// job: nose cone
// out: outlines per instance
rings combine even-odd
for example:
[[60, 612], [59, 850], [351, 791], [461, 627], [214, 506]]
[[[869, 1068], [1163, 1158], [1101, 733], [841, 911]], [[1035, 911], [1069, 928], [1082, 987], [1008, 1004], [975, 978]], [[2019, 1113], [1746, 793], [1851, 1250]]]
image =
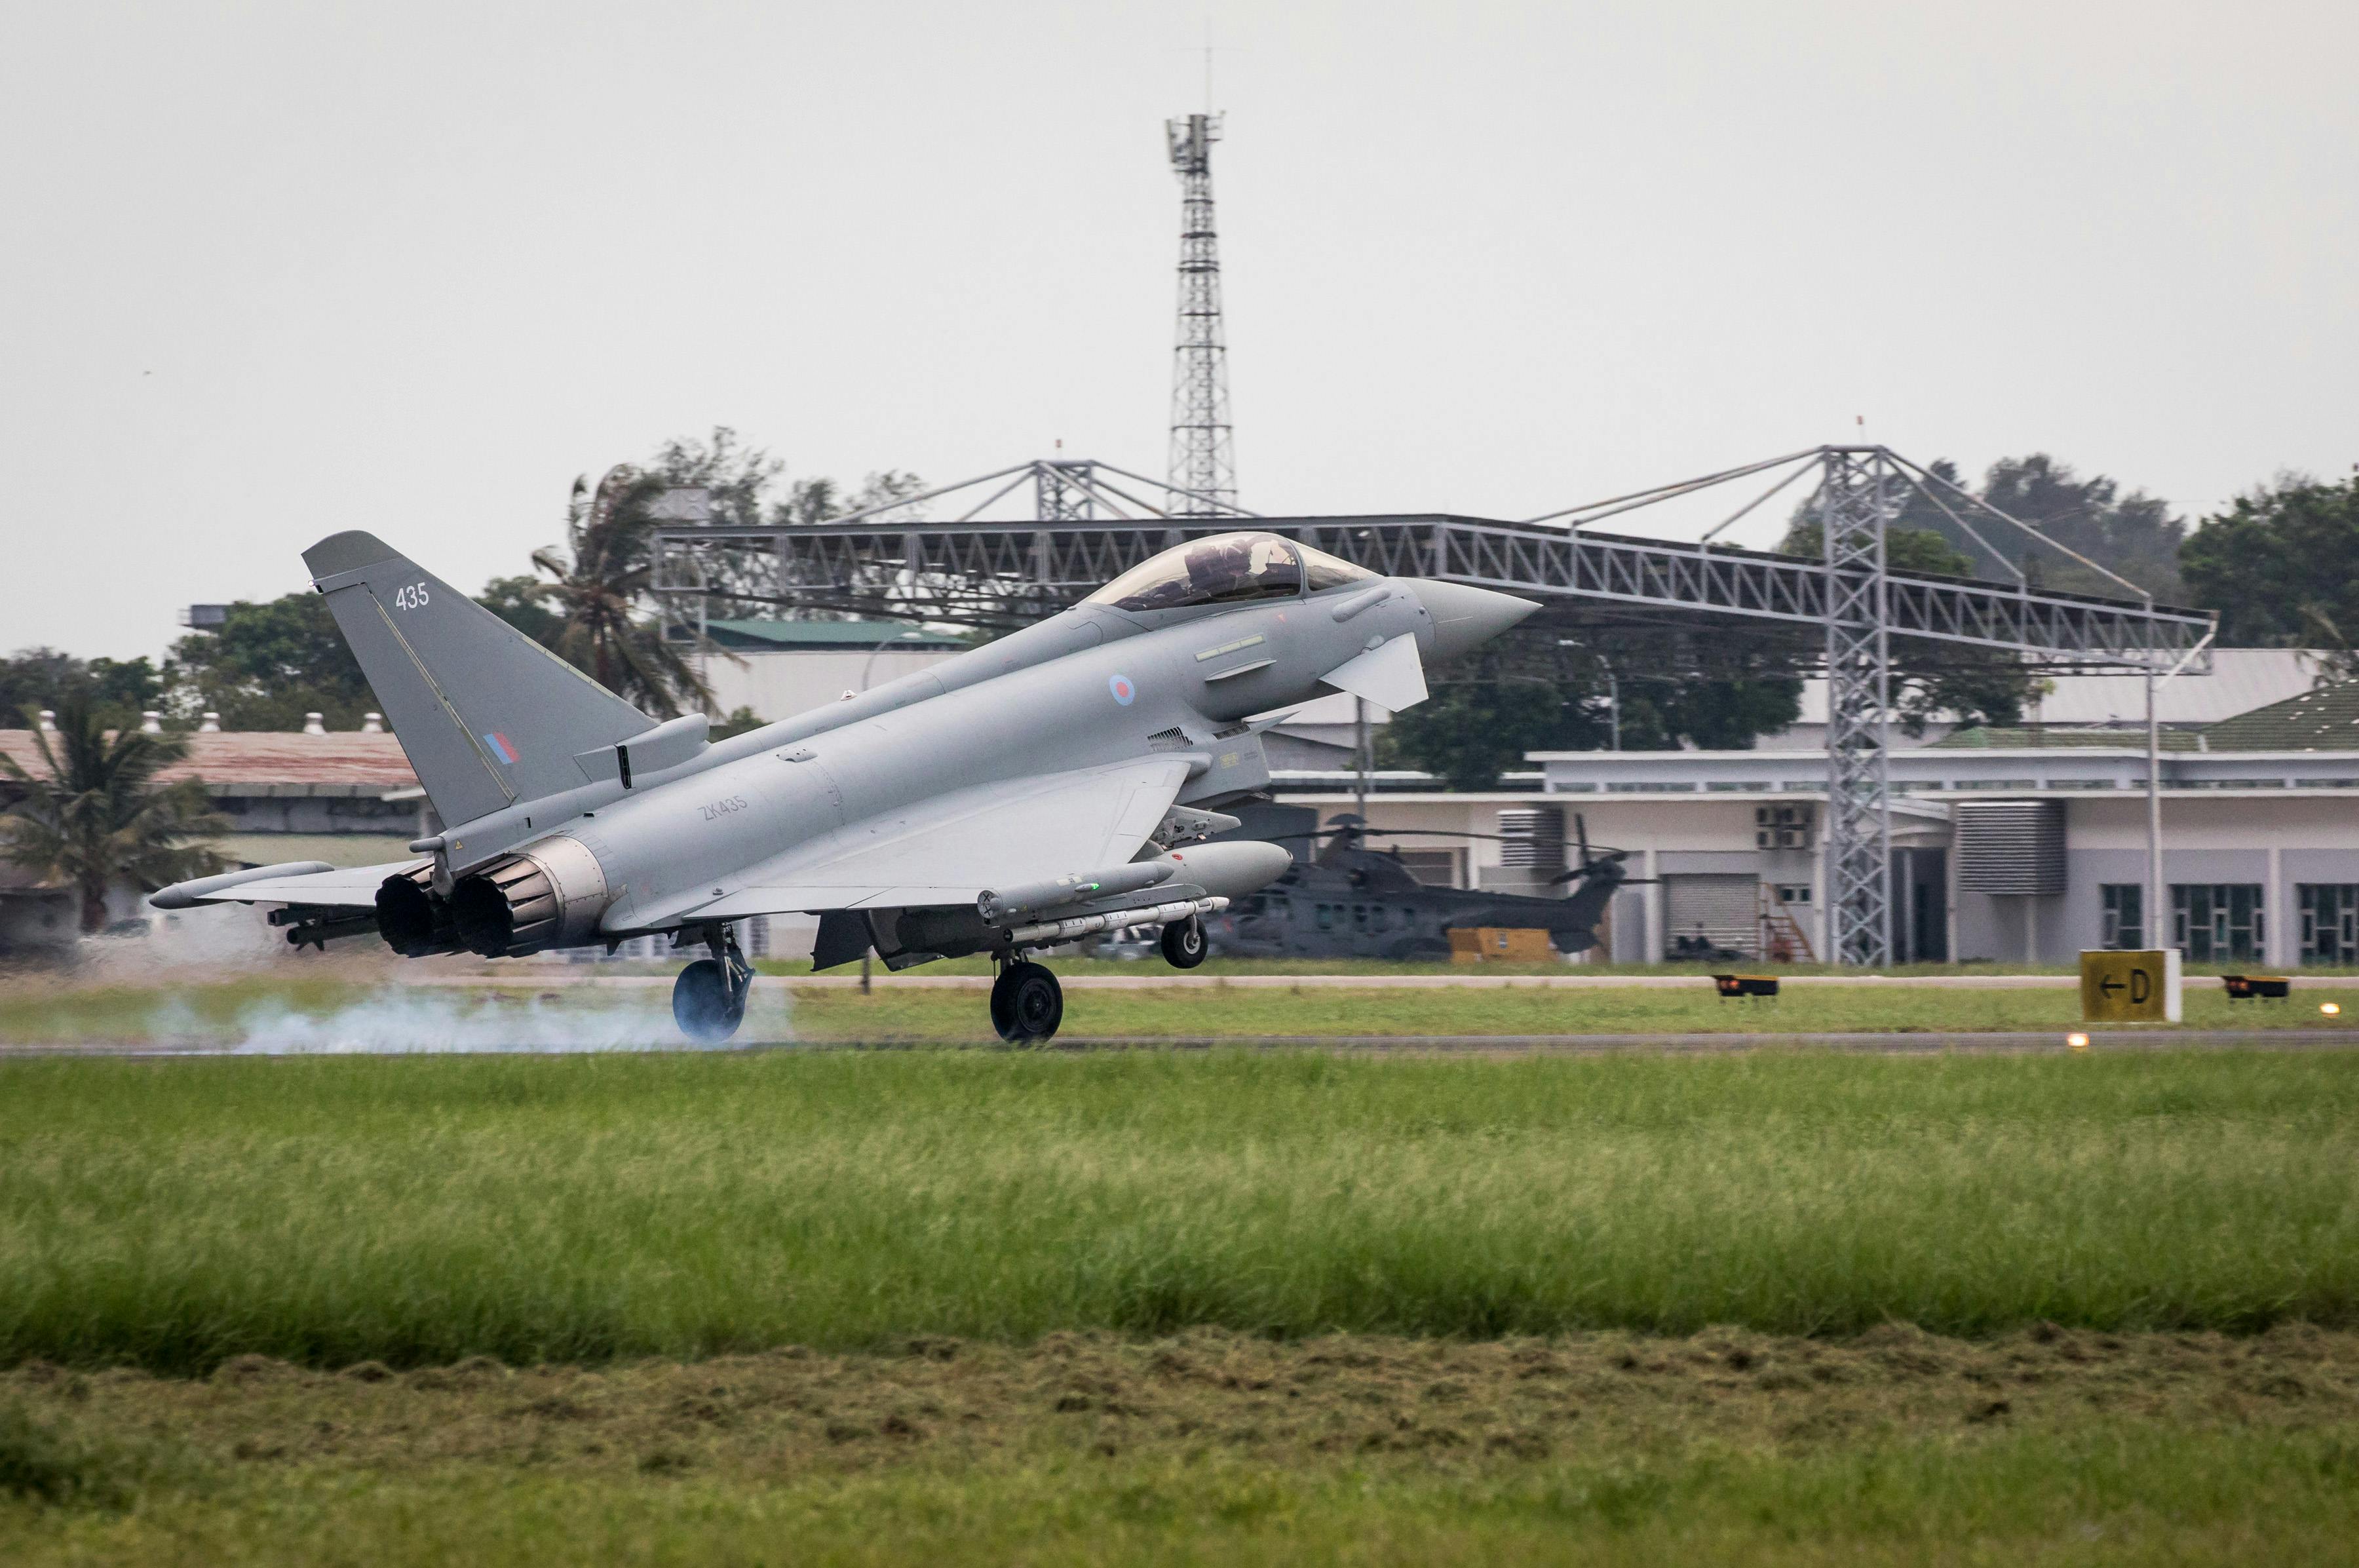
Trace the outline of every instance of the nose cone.
[[1413, 591], [1430, 615], [1434, 624], [1437, 659], [1447, 659], [1482, 646], [1520, 623], [1541, 607], [1538, 604], [1512, 595], [1458, 583], [1436, 581], [1419, 581]]
[[1234, 898], [1249, 895], [1284, 874], [1292, 864], [1292, 855], [1280, 844], [1258, 841], [1236, 840], [1187, 846], [1174, 851], [1167, 857], [1178, 866], [1177, 879], [1203, 887], [1209, 894]]

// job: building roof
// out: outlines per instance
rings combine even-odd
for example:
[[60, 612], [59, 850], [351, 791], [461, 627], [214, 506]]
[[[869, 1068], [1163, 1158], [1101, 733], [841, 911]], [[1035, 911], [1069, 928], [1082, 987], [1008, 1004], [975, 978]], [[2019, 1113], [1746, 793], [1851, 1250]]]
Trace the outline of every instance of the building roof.
[[871, 620], [821, 621], [769, 618], [712, 619], [704, 628], [713, 642], [724, 648], [755, 651], [840, 651], [870, 649], [890, 642], [897, 651], [954, 650], [969, 646], [962, 636], [899, 622]]
[[[2211, 675], [2183, 674], [2158, 685], [2157, 716], [2163, 724], [2209, 724], [2292, 697], [2310, 688], [2319, 669], [2317, 656], [2306, 650], [2283, 648], [2214, 648]], [[2052, 690], [2026, 708], [2025, 718], [2047, 725], [2144, 725], [2143, 680], [2124, 676], [2067, 675], [2051, 678]], [[1827, 722], [1826, 683], [1823, 677], [1810, 677], [1804, 682], [1798, 724], [1821, 726]]]
[[[341, 786], [335, 793], [369, 793], [416, 787], [418, 781], [396, 735], [348, 732], [314, 735], [288, 732], [223, 732], [188, 735], [189, 758], [160, 775], [165, 781], [199, 776], [210, 786]], [[34, 774], [43, 771], [33, 731], [0, 730], [0, 749]]]
[[2336, 681], [2212, 724], [2203, 732], [2203, 739], [2211, 751], [2359, 751], [2359, 680]]
[[[1956, 731], [1931, 744], [1930, 749], [2026, 750], [2045, 748], [2145, 750], [2147, 736], [2143, 728], [2075, 728], [2049, 729], [2044, 726], [1978, 726]], [[2202, 732], [2165, 729], [2158, 735], [2159, 750], [2192, 752], [2206, 749]]]

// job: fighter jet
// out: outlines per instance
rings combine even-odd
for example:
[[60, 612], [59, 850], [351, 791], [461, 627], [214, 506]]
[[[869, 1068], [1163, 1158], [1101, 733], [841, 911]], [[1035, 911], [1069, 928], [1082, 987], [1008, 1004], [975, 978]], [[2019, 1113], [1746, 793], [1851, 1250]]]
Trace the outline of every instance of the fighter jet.
[[445, 828], [408, 845], [416, 859], [356, 869], [288, 863], [179, 883], [150, 900], [168, 910], [223, 900], [268, 905], [296, 948], [374, 933], [405, 957], [466, 951], [496, 959], [659, 933], [706, 951], [675, 983], [675, 1021], [694, 1040], [726, 1040], [742, 1022], [752, 977], [734, 926], [760, 914], [816, 913], [815, 970], [876, 953], [892, 968], [979, 953], [996, 961], [990, 1017], [1003, 1040], [1045, 1041], [1062, 1019], [1061, 987], [1034, 953], [1105, 929], [1158, 926], [1166, 959], [1193, 968], [1206, 953], [1203, 920], [1285, 873], [1292, 856], [1270, 843], [1202, 841], [1238, 823], [1217, 808], [1263, 789], [1270, 779], [1260, 736], [1295, 706], [1332, 688], [1398, 710], [1425, 698], [1424, 662], [1480, 646], [1535, 611], [1530, 602], [1466, 585], [1384, 578], [1270, 532], [1230, 532], [1176, 546], [1120, 576], [1071, 610], [866, 692], [716, 744], [701, 714], [658, 724], [367, 532], [323, 539], [303, 557]]

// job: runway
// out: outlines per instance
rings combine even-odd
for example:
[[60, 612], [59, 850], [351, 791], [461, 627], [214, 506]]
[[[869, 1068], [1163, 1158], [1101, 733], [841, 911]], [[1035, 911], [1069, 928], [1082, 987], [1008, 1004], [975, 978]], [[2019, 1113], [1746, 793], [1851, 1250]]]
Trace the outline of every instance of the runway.
[[994, 1041], [827, 1040], [741, 1038], [721, 1045], [697, 1046], [672, 1037], [618, 1041], [553, 1038], [547, 1034], [509, 1041], [480, 1032], [463, 1042], [433, 1043], [353, 1040], [324, 1043], [293, 1035], [226, 1045], [191, 1040], [0, 1044], [0, 1059], [46, 1057], [211, 1058], [245, 1056], [571, 1055], [602, 1053], [861, 1052], [973, 1051], [1082, 1053], [1131, 1051], [1317, 1051], [1364, 1056], [1688, 1055], [1820, 1051], [1901, 1056], [2050, 1054], [2230, 1050], [2359, 1051], [2359, 1029], [2123, 1029], [2090, 1032], [2086, 1047], [2074, 1048], [2062, 1031], [1723, 1032], [1487, 1035], [1098, 1036], [1062, 1033], [1046, 1045], [1009, 1046]]
[[[1190, 988], [1397, 990], [1460, 989], [1621, 989], [1710, 991], [1712, 981], [1705, 975], [1488, 974], [1473, 968], [1462, 974], [1403, 974], [1205, 975], [1163, 970], [1136, 975], [1059, 974], [1066, 991]], [[2071, 975], [1993, 975], [1929, 976], [1797, 975], [1780, 976], [1783, 986], [1969, 990], [2078, 989], [2078, 977]], [[669, 993], [674, 975], [582, 975], [560, 971], [544, 975], [426, 975], [407, 983], [459, 987], [506, 987], [546, 990], [582, 985], [619, 989], [659, 988]], [[895, 975], [880, 972], [872, 976], [873, 988], [988, 992], [994, 981], [984, 975]], [[762, 991], [856, 988], [863, 983], [857, 975], [758, 975], [753, 985]]]

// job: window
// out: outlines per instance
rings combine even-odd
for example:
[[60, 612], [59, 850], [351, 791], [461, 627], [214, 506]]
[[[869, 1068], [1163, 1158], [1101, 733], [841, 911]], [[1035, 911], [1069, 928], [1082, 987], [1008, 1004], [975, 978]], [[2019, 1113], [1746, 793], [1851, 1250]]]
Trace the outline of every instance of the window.
[[2298, 906], [2300, 912], [2301, 962], [2306, 964], [2359, 965], [2359, 884], [2301, 884], [2297, 886]]
[[1777, 896], [1779, 903], [1789, 906], [1810, 906], [1812, 901], [1812, 887], [1809, 883], [1777, 886]]
[[2102, 886], [2101, 947], [2113, 950], [2145, 950], [2146, 933], [2143, 913], [2144, 887], [2137, 884], [2107, 884]]
[[1296, 546], [1307, 573], [1309, 592], [1316, 593], [1329, 589], [1374, 581], [1376, 573], [1306, 546]]
[[1106, 604], [1119, 610], [1144, 612], [1213, 604], [1295, 597], [1300, 593], [1302, 575], [1294, 545], [1274, 534], [1237, 532], [1213, 536], [1168, 550], [1126, 572], [1089, 596], [1086, 602]]
[[1324, 903], [1320, 903], [1315, 906], [1316, 924], [1318, 931], [1327, 931], [1332, 929], [1333, 914], [1334, 906]]
[[2191, 962], [2258, 960], [2262, 955], [2266, 941], [2263, 887], [2257, 884], [2172, 885], [2175, 942]]

